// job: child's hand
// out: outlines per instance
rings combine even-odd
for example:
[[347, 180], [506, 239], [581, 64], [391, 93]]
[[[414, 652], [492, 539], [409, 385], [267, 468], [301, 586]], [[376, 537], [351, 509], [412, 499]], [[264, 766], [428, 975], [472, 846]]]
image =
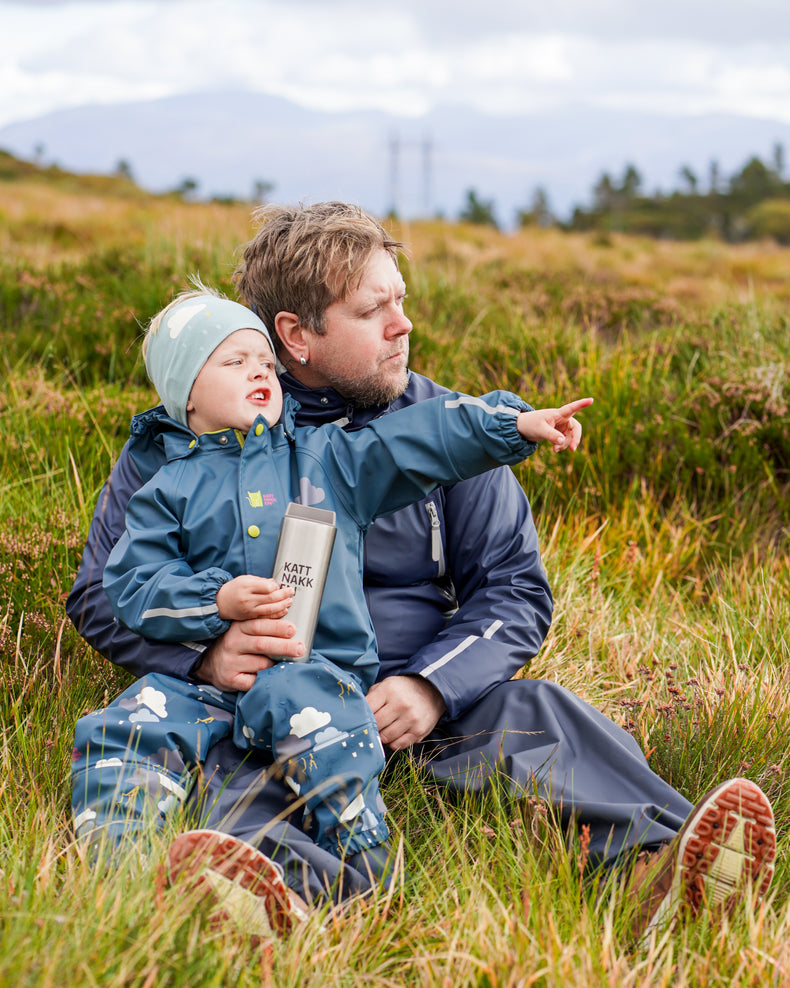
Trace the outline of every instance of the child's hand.
[[518, 431], [526, 439], [533, 442], [547, 441], [551, 442], [553, 451], [557, 452], [567, 449], [574, 451], [578, 448], [582, 433], [581, 423], [574, 418], [574, 414], [593, 403], [593, 398], [585, 398], [568, 403], [557, 409], [539, 409], [529, 412], [523, 412], [518, 415], [517, 422]]
[[237, 621], [259, 618], [279, 619], [284, 617], [292, 602], [295, 588], [288, 586], [281, 587], [275, 580], [249, 575], [244, 575], [235, 578], [222, 585], [218, 591], [216, 597], [220, 617], [224, 620]]

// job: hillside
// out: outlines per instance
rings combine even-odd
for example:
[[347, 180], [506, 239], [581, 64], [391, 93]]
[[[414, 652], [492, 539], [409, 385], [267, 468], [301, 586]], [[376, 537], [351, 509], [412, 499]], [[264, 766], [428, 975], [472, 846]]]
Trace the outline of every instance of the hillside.
[[74, 839], [69, 806], [74, 723], [84, 712], [106, 705], [131, 679], [81, 640], [63, 613], [97, 497], [129, 432], [130, 417], [155, 401], [139, 358], [140, 327], [194, 274], [231, 292], [235, 251], [254, 229], [248, 203], [195, 203], [134, 192], [116, 179], [94, 182], [3, 161], [12, 176], [0, 179], [0, 418], [0, 760], [4, 768], [0, 806], [0, 983], [31, 988], [92, 984], [115, 988], [217, 988], [224, 985], [512, 986], [540, 982], [578, 988], [787, 984], [790, 977], [790, 477], [790, 282], [790, 250], [771, 243], [728, 245], [710, 240], [681, 244], [623, 235], [528, 228], [510, 236], [482, 226], [434, 222], [395, 225], [395, 234], [412, 246], [402, 266], [409, 289], [412, 367], [451, 387], [477, 393], [504, 386], [544, 406], [589, 393], [582, 448], [572, 457], [541, 449], [515, 472], [530, 501], [554, 598], [554, 621], [539, 654], [518, 673], [559, 683], [603, 711], [638, 739], [652, 769], [693, 802], [724, 778], [743, 774], [759, 784], [773, 801], [778, 839], [777, 870], [769, 899], [726, 916], [689, 923], [636, 949], [629, 934], [636, 904], [621, 895], [618, 873], [587, 872], [584, 839], [568, 835], [531, 792], [515, 799], [501, 789], [448, 798], [409, 762], [397, 762], [381, 788], [409, 881], [337, 915], [315, 915], [289, 939], [251, 943], [239, 931], [211, 924], [205, 905], [169, 886], [163, 862], [171, 834], [193, 823], [180, 815], [105, 867], [95, 867]]
[[[550, 292], [567, 291], [568, 299], [584, 294], [581, 286], [631, 288], [681, 303], [739, 301], [758, 293], [785, 299], [790, 288], [786, 276], [788, 251], [768, 241], [728, 246], [710, 238], [697, 243], [681, 243], [598, 231], [568, 233], [532, 227], [506, 234], [487, 227], [436, 220], [390, 224], [398, 236], [407, 242], [412, 259], [417, 264], [447, 259], [457, 271], [484, 269], [501, 263], [529, 273], [534, 290], [539, 295], [543, 278], [556, 282]], [[140, 244], [155, 237], [173, 237], [182, 252], [211, 243], [212, 252], [227, 250], [230, 265], [235, 249], [252, 235], [254, 203], [243, 201], [192, 202], [175, 193], [156, 195], [144, 190], [127, 177], [75, 174], [53, 166], [43, 167], [0, 151], [0, 241], [9, 260], [22, 257], [33, 263], [45, 265], [56, 260], [84, 261], [94, 250], [107, 251]]]
[[145, 192], [129, 179], [118, 175], [114, 176], [99, 174], [79, 174], [65, 170], [54, 164], [45, 166], [19, 158], [0, 148], [0, 182], [6, 183], [23, 182], [39, 183], [66, 192], [97, 194], [120, 197], [151, 198], [150, 193]]

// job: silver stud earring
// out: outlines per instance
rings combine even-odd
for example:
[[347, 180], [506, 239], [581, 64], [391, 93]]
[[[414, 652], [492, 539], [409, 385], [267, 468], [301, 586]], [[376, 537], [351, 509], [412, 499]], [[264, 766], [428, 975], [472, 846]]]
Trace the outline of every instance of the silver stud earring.
[[300, 358], [300, 362], [301, 366], [306, 366], [307, 364], [307, 360], [303, 354]]

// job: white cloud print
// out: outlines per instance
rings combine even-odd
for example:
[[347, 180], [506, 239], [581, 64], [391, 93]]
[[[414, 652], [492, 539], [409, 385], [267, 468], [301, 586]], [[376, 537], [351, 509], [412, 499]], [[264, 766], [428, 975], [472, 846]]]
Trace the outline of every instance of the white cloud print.
[[317, 751], [341, 742], [351, 736], [346, 732], [340, 732], [334, 726], [330, 726], [325, 730], [321, 731], [315, 736], [313, 750]]
[[157, 773], [160, 784], [164, 789], [170, 791], [178, 800], [184, 800], [187, 794], [185, 789], [180, 785], [162, 773]]
[[141, 720], [152, 721], [167, 717], [166, 702], [166, 697], [164, 693], [151, 687], [147, 686], [132, 698], [119, 700], [118, 705], [121, 709], [137, 711], [130, 716], [129, 720], [133, 722]]
[[165, 798], [157, 802], [157, 807], [162, 814], [165, 815], [179, 807], [181, 802], [175, 795], [171, 794]]
[[353, 819], [359, 815], [365, 807], [365, 803], [363, 795], [359, 794], [355, 799], [350, 802], [340, 815], [341, 822], [347, 822]]
[[94, 769], [99, 769], [109, 767], [122, 767], [123, 763], [121, 759], [117, 757], [112, 757], [110, 758], [103, 758], [94, 763], [91, 767]]
[[329, 726], [327, 729], [317, 734], [314, 740], [316, 745], [320, 745], [333, 742], [342, 738], [347, 738], [349, 734], [340, 732], [333, 726]]
[[97, 815], [95, 811], [89, 808], [87, 808], [74, 817], [73, 823], [75, 831], [79, 832], [83, 828], [91, 826]]
[[327, 712], [322, 712], [311, 706], [307, 706], [298, 713], [291, 716], [290, 721], [290, 725], [292, 733], [301, 738], [312, 732], [317, 730], [329, 724], [331, 720], [331, 715]]
[[308, 478], [304, 476], [300, 478], [299, 485], [300, 492], [299, 496], [295, 498], [295, 502], [307, 506], [319, 504], [325, 500], [325, 492], [323, 488], [313, 486]]
[[161, 718], [167, 717], [166, 704], [166, 697], [164, 693], [146, 685], [135, 698], [139, 705], [143, 705], [148, 707]]
[[201, 302], [179, 307], [179, 309], [170, 315], [167, 322], [169, 333], [171, 339], [176, 339], [192, 317], [206, 308], [206, 304]]

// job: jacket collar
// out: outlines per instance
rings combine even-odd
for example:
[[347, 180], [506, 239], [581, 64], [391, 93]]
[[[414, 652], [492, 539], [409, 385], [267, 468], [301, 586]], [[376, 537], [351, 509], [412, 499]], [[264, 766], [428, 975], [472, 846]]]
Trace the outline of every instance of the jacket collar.
[[[131, 423], [131, 443], [145, 443], [152, 442], [162, 448], [168, 460], [177, 459], [187, 455], [197, 444], [195, 434], [185, 426], [172, 419], [167, 413], [162, 404], [134, 416]], [[282, 428], [289, 439], [293, 440], [299, 402], [285, 391], [283, 397], [283, 411], [273, 430]], [[234, 445], [239, 444], [232, 429], [224, 433], [231, 437]], [[260, 415], [256, 422], [260, 421], [266, 423]]]

